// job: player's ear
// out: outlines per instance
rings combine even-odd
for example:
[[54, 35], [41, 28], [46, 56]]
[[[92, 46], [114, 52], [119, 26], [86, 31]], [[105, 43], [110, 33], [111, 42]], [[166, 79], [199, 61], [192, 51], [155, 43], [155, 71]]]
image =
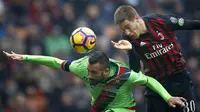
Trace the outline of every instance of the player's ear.
[[111, 69], [107, 68], [104, 70], [104, 74], [108, 76], [110, 74], [110, 70]]

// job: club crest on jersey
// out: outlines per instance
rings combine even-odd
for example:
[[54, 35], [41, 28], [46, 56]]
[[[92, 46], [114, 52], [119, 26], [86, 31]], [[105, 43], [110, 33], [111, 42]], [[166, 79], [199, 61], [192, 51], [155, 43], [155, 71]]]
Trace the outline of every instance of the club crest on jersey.
[[164, 40], [164, 35], [160, 32], [156, 31], [157, 34], [160, 38], [161, 36], [160, 40]]
[[178, 22], [179, 26], [183, 26], [184, 22], [184, 19], [183, 18], [179, 18]]
[[175, 24], [177, 24], [178, 20], [178, 19], [174, 17], [170, 17], [170, 21]]

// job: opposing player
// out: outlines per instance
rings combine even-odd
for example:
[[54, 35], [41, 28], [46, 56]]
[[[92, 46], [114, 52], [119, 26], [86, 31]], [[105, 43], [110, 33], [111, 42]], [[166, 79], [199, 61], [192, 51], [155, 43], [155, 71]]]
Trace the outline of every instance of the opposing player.
[[181, 96], [187, 99], [186, 107], [183, 109], [176, 108], [172, 109], [168, 107], [164, 100], [151, 90], [147, 88], [146, 96], [147, 98], [147, 112], [192, 112], [196, 112], [195, 99], [193, 88], [190, 77], [190, 73], [186, 69], [185, 65], [185, 61], [181, 53], [174, 31], [179, 30], [187, 30], [200, 29], [200, 20], [187, 20], [183, 18], [173, 15], [165, 15], [153, 14], [142, 17], [140, 17], [134, 8], [125, 4], [124, 6], [121, 6], [115, 11], [114, 18], [115, 23], [120, 27], [123, 32], [123, 39], [118, 42], [112, 42], [113, 46], [119, 49], [124, 49], [128, 50], [129, 58], [130, 65], [133, 70], [137, 72], [140, 70], [140, 61], [141, 59], [147, 69], [145, 69], [145, 74], [153, 77], [160, 81], [161, 83], [167, 90], [170, 94], [175, 95]]
[[144, 85], [150, 88], [160, 95], [171, 107], [177, 107], [175, 106], [181, 107], [185, 106], [184, 103], [185, 99], [181, 97], [172, 97], [163, 87], [159, 82], [152, 78], [144, 75], [141, 72], [137, 73], [129, 69], [124, 63], [108, 58], [107, 55], [102, 52], [98, 51], [94, 52], [90, 56], [86, 56], [82, 58], [71, 62], [66, 60], [62, 60], [57, 58], [45, 56], [28, 55], [24, 55], [13, 53], [8, 53], [4, 51], [5, 55], [15, 60], [20, 61], [31, 62], [56, 68], [65, 70], [72, 73], [84, 81], [84, 83], [87, 87], [91, 93], [92, 99], [91, 103], [93, 112], [103, 112], [101, 111], [110, 112], [135, 112], [135, 102], [133, 98], [132, 91], [132, 85], [135, 84]]

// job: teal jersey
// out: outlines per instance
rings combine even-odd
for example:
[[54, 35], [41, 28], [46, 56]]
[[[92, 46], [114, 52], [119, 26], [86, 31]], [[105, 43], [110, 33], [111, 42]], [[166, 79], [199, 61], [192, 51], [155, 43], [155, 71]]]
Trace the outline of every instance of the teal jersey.
[[89, 90], [91, 94], [92, 98], [91, 105], [92, 105], [92, 109], [98, 111], [102, 111], [111, 108], [132, 108], [136, 105], [132, 92], [132, 85], [134, 84], [145, 85], [147, 82], [147, 77], [141, 73], [142, 72], [137, 73], [131, 70], [130, 70], [128, 66], [122, 62], [117, 61], [112, 59], [110, 59], [110, 69], [111, 71], [109, 77], [103, 82], [95, 86], [91, 86], [88, 77], [87, 64], [88, 66], [88, 57], [86, 56], [80, 59], [79, 59], [72, 62], [67, 61], [62, 64], [63, 69], [72, 73], [83, 80], [85, 85]]

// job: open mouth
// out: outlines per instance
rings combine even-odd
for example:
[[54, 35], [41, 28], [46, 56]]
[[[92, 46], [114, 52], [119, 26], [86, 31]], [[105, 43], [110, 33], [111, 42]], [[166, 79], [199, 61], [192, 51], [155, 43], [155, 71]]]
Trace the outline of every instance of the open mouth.
[[131, 37], [135, 39], [138, 39], [139, 34], [138, 33], [134, 33], [134, 35], [133, 33]]

